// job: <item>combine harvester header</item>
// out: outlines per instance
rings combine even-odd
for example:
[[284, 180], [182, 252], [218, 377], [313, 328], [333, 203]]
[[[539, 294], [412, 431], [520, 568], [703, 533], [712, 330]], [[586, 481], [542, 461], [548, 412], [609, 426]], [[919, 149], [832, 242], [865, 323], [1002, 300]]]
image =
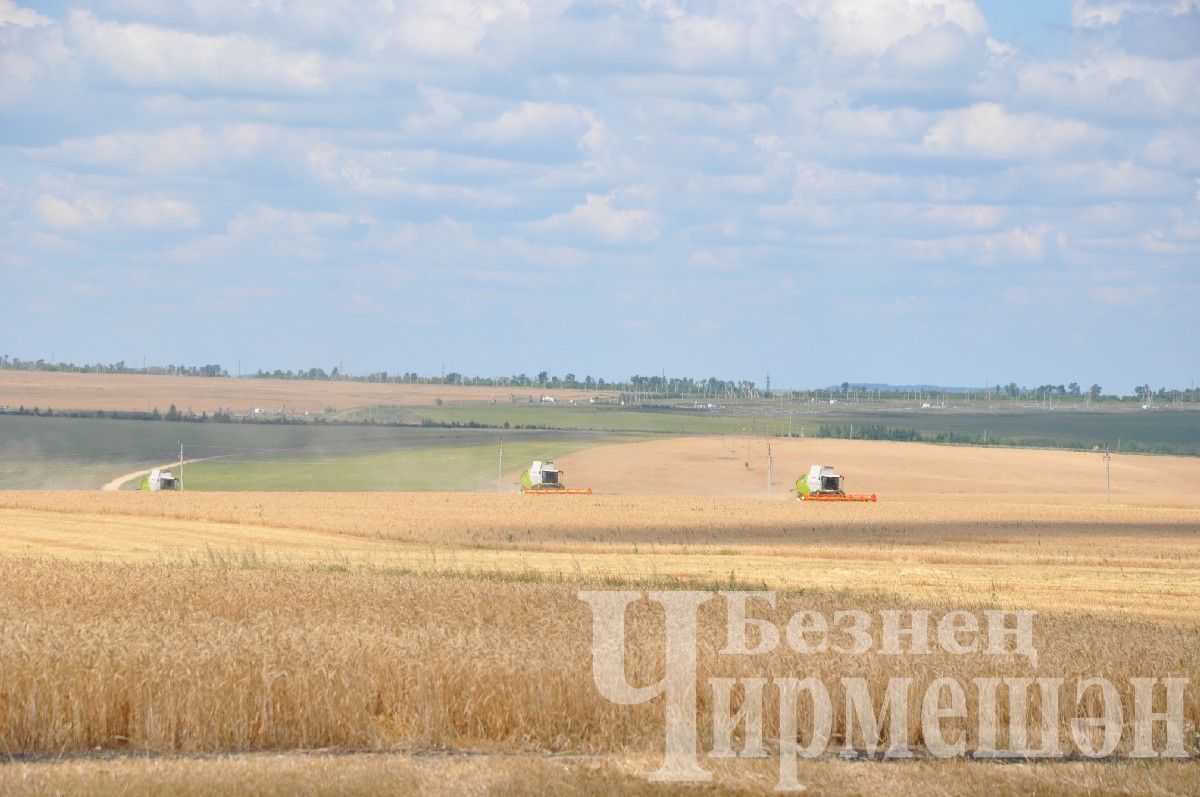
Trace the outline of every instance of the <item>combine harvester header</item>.
[[563, 480], [563, 471], [555, 466], [552, 461], [534, 461], [529, 469], [522, 474], [521, 481], [521, 488], [523, 493], [532, 494], [551, 494], [555, 495], [574, 494], [592, 494], [591, 488], [567, 488]]
[[842, 488], [844, 478], [831, 466], [822, 466], [814, 464], [806, 475], [802, 475], [797, 479], [795, 489], [799, 499], [805, 501], [836, 501], [877, 502], [876, 494], [846, 494]]

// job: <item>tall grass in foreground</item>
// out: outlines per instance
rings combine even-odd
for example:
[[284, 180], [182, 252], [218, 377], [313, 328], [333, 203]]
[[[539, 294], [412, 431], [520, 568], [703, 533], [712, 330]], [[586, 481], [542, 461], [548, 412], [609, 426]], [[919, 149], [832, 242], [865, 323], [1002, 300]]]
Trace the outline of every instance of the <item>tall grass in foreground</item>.
[[[291, 568], [188, 567], [0, 559], [0, 753], [123, 747], [160, 751], [240, 751], [262, 749], [377, 748], [395, 745], [470, 746], [559, 751], [656, 751], [662, 746], [663, 712], [658, 702], [636, 707], [615, 706], [599, 696], [591, 680], [591, 615], [570, 583]], [[1128, 677], [1176, 675], [1200, 681], [1198, 629], [1071, 615], [1040, 617], [1036, 628], [1041, 667], [1034, 671], [1021, 657], [953, 656], [937, 651], [927, 656], [800, 656], [783, 647], [766, 656], [723, 656], [724, 610], [716, 600], [702, 611], [701, 685], [711, 676], [817, 676], [833, 687], [841, 676], [866, 676], [879, 706], [888, 677], [912, 676], [922, 688], [940, 675], [968, 679], [985, 675], [1107, 677], [1120, 687], [1127, 717], [1133, 716]], [[633, 684], [646, 684], [661, 678], [661, 617], [648, 607], [629, 614], [627, 671]], [[781, 627], [798, 607], [820, 610], [902, 608], [883, 595], [814, 593], [784, 596], [775, 619]], [[910, 744], [920, 747], [919, 696], [911, 701]], [[1193, 690], [1186, 707], [1192, 745], [1200, 710]], [[707, 688], [700, 689], [702, 729], [710, 726]], [[768, 698], [765, 723], [771, 737], [778, 713]], [[843, 731], [841, 707], [835, 704], [835, 738]]]

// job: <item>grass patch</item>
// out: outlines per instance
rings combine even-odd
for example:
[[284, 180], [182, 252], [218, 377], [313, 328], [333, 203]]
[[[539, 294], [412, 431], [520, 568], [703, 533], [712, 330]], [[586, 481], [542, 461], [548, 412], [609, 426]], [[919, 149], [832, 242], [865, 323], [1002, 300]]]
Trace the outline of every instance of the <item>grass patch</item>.
[[[297, 491], [439, 491], [495, 488], [497, 483], [498, 449], [495, 432], [489, 432], [491, 440], [486, 444], [397, 447], [391, 450], [362, 453], [315, 455], [243, 460], [222, 458], [186, 466], [185, 484], [188, 491], [225, 490]], [[504, 490], [515, 488], [516, 478], [512, 474], [536, 459], [553, 459], [584, 448], [616, 442], [629, 442], [638, 438], [605, 436], [515, 432], [509, 434], [504, 446], [504, 476], [499, 483]], [[479, 433], [467, 433], [467, 439], [478, 439]]]
[[[205, 423], [0, 415], [0, 489], [94, 489], [110, 479], [141, 467], [147, 468], [177, 459], [181, 442], [188, 458], [219, 456], [226, 469], [203, 468], [198, 464], [186, 467], [186, 487], [192, 489], [432, 489], [428, 487], [405, 488], [406, 481], [419, 478], [405, 463], [416, 466], [423, 458], [433, 474], [426, 482], [445, 478], [448, 473], [494, 474], [494, 462], [490, 471], [454, 470], [458, 465], [483, 459], [482, 452], [493, 448], [499, 432], [491, 429], [455, 429], [309, 424]], [[575, 449], [611, 439], [609, 435], [521, 430], [504, 431], [507, 462], [509, 446], [518, 446], [513, 456], [546, 446], [553, 452]], [[372, 465], [386, 469], [393, 464], [388, 455], [399, 456], [400, 476], [368, 473]], [[473, 449], [479, 451], [465, 456], [433, 453], [438, 449]], [[238, 487], [262, 468], [259, 487]], [[361, 487], [365, 480], [372, 480], [379, 486]]]

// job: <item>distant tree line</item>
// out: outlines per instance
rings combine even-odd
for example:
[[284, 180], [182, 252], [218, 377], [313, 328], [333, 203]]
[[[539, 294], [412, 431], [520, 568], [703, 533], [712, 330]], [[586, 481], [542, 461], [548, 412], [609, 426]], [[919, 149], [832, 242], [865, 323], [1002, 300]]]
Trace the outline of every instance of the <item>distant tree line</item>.
[[1076, 381], [1065, 384], [1046, 384], [1033, 387], [1019, 385], [1015, 382], [984, 389], [947, 391], [941, 388], [884, 388], [868, 385], [843, 382], [839, 387], [814, 390], [786, 391], [784, 395], [799, 399], [824, 397], [848, 399], [925, 399], [934, 400], [951, 396], [984, 399], [988, 397], [1025, 401], [1065, 400], [1071, 402], [1136, 401], [1144, 403], [1200, 402], [1200, 388], [1192, 387], [1184, 389], [1160, 387], [1156, 391], [1147, 384], [1135, 387], [1132, 394], [1105, 393], [1101, 385], [1093, 384], [1085, 390]]
[[[1092, 443], [1076, 439], [1046, 436], [1033, 437], [990, 434], [986, 432], [960, 431], [923, 431], [910, 427], [898, 427], [875, 424], [862, 424], [843, 423], [839, 424], [820, 424], [814, 436], [820, 438], [901, 441], [959, 445], [1087, 450], [1093, 447]], [[1176, 454], [1195, 455], [1195, 450], [1187, 446], [1166, 443], [1144, 442], [1125, 439], [1122, 451], [1126, 452], [1152, 454]]]
[[560, 377], [545, 370], [531, 376], [525, 373], [498, 377], [467, 376], [458, 372], [450, 372], [440, 376], [424, 376], [415, 372], [393, 373], [379, 371], [360, 376], [347, 375], [335, 367], [328, 372], [320, 368], [295, 371], [290, 370], [256, 371], [254, 378], [317, 380], [337, 380], [400, 384], [445, 385], [522, 389], [573, 389], [617, 392], [637, 396], [683, 397], [693, 396], [757, 398], [761, 395], [754, 382], [743, 380], [723, 380], [713, 377], [698, 379], [687, 377], [645, 376], [635, 375], [625, 380], [608, 380], [587, 375], [581, 378], [571, 371]]
[[[322, 368], [258, 370], [248, 378], [323, 381], [346, 381], [378, 383], [469, 386], [523, 389], [575, 389], [625, 393], [635, 396], [652, 395], [666, 397], [699, 396], [734, 398], [755, 398], [761, 395], [754, 382], [743, 380], [723, 380], [713, 377], [702, 379], [636, 375], [624, 380], [613, 381], [586, 375], [580, 379], [574, 372], [560, 376], [544, 371], [532, 376], [524, 373], [499, 377], [468, 376], [454, 371], [440, 376], [424, 376], [415, 372], [393, 373], [379, 371], [361, 375], [349, 375], [335, 366], [328, 371]], [[121, 361], [111, 364], [98, 363], [80, 365], [42, 360], [24, 360], [6, 355], [0, 356], [0, 369], [51, 372], [177, 375], [207, 377], [229, 377], [228, 371], [218, 364], [199, 366], [174, 365], [135, 367]]]
[[[238, 422], [242, 417], [225, 410], [220, 410], [209, 413], [205, 411], [197, 414], [189, 410], [181, 411], [173, 403], [164, 413], [157, 407], [151, 410], [57, 410], [35, 406], [31, 408], [21, 405], [15, 408], [5, 406], [0, 408], [0, 414], [39, 417], [87, 418], [104, 418], [122, 420], [131, 420], [209, 422]], [[270, 422], [271, 418], [264, 421]]]
[[230, 375], [218, 363], [201, 366], [176, 365], [133, 367], [122, 361], [110, 364], [97, 363], [93, 364], [82, 364], [55, 362], [48, 362], [42, 359], [34, 360], [24, 360], [4, 354], [0, 356], [0, 370], [12, 370], [54, 372], [156, 375], [175, 375], [205, 377], [226, 377]]
[[[782, 397], [794, 400], [816, 400], [838, 398], [842, 400], [923, 399], [963, 395], [963, 391], [947, 392], [939, 388], [924, 389], [884, 387], [846, 382], [834, 387], [799, 390], [762, 390], [751, 380], [725, 380], [714, 377], [702, 378], [634, 375], [624, 380], [608, 380], [587, 375], [581, 378], [570, 371], [561, 377], [544, 370], [532, 376], [524, 373], [498, 377], [467, 376], [458, 372], [426, 376], [415, 372], [393, 373], [379, 371], [361, 375], [349, 375], [336, 366], [327, 371], [319, 367], [295, 370], [258, 370], [248, 378], [323, 381], [346, 381], [395, 384], [444, 385], [521, 389], [573, 389], [618, 392], [625, 401], [642, 403], [651, 398], [738, 400]], [[1003, 398], [1026, 401], [1137, 401], [1141, 403], [1200, 402], [1200, 388], [1177, 389], [1161, 387], [1156, 390], [1147, 384], [1136, 387], [1132, 395], [1105, 393], [1101, 385], [1093, 384], [1085, 390], [1080, 383], [1048, 384], [1031, 387], [1010, 383], [965, 393], [972, 398]], [[6, 355], [0, 356], [0, 370], [228, 377], [229, 372], [217, 363], [198, 366], [176, 365], [133, 367], [124, 362], [85, 364], [24, 360]]]

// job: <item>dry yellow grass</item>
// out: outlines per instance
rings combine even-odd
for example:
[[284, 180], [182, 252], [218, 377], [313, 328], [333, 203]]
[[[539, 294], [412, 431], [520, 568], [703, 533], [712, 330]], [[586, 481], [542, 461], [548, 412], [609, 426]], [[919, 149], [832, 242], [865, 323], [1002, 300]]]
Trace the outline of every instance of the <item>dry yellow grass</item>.
[[81, 410], [147, 411], [156, 407], [165, 412], [170, 405], [195, 412], [225, 410], [243, 412], [256, 406], [266, 409], [320, 413], [330, 405], [337, 411], [367, 405], [433, 405], [437, 398], [453, 403], [507, 402], [511, 392], [521, 397], [545, 393], [561, 400], [607, 394], [599, 391], [522, 389], [425, 385], [403, 385], [374, 383], [261, 379], [208, 378], [154, 375], [88, 374], [0, 370], [0, 405]]

